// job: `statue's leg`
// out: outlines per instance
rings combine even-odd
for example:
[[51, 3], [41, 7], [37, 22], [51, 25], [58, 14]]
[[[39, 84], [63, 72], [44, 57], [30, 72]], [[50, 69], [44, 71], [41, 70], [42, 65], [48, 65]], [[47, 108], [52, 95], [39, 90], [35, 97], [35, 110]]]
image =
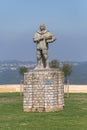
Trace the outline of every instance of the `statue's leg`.
[[41, 68], [41, 53], [39, 49], [37, 51], [37, 68]]
[[44, 62], [44, 66], [45, 68], [49, 68], [48, 57], [48, 50], [46, 49], [43, 50], [44, 59], [45, 61]]

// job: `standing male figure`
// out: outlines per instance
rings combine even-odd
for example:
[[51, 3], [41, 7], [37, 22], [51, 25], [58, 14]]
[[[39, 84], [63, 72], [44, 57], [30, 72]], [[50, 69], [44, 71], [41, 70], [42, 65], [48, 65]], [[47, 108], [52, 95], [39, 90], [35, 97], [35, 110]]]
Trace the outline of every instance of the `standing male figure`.
[[36, 32], [34, 38], [33, 39], [36, 44], [37, 50], [37, 69], [42, 68], [49, 68], [48, 57], [48, 44], [54, 42], [56, 40], [55, 36], [48, 31], [47, 32], [46, 28], [44, 24], [41, 24], [40, 27], [40, 31]]

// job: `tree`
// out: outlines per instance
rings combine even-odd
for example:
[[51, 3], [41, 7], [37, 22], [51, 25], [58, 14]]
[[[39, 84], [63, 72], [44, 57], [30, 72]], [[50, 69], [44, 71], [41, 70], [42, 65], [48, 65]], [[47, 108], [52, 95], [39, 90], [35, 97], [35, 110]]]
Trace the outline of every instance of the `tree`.
[[[22, 76], [23, 79], [24, 76], [24, 72], [25, 74], [28, 70], [29, 69], [24, 66], [20, 68], [19, 71], [19, 72]], [[24, 85], [23, 87], [24, 81], [22, 79], [20, 82], [20, 95], [23, 95], [22, 91], [23, 93], [23, 89]]]
[[28, 68], [27, 68], [24, 66], [19, 69], [19, 72], [23, 77], [25, 72], [26, 73], [28, 70]]
[[72, 65], [68, 64], [69, 63], [64, 63], [62, 69], [63, 73], [64, 71], [65, 83], [67, 83], [68, 76], [70, 76], [72, 72]]
[[59, 62], [56, 60], [52, 60], [50, 63], [50, 68], [59, 68]]

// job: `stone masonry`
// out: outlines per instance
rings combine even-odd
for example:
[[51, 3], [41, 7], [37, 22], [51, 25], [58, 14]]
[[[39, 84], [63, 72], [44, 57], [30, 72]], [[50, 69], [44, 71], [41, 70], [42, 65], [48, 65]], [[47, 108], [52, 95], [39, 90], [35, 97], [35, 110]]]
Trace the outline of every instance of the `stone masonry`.
[[64, 81], [63, 73], [57, 69], [53, 69], [49, 68], [51, 69], [33, 70], [28, 73], [25, 73], [24, 76], [24, 93], [23, 108], [24, 112], [44, 112], [42, 111], [47, 112], [62, 110], [64, 106], [64, 88], [63, 79]]

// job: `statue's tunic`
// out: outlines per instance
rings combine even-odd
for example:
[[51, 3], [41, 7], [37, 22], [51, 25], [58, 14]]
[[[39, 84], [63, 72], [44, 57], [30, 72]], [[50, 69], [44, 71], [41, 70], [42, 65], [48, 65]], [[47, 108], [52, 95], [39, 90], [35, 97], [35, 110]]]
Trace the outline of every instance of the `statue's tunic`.
[[[47, 49], [47, 44], [52, 42], [55, 41], [55, 38], [49, 31], [45, 30], [44, 32], [38, 31], [40, 32], [36, 32], [34, 38], [34, 42], [38, 43], [37, 44], [37, 49], [43, 49], [41, 50], [46, 49]], [[52, 38], [49, 38], [50, 37]], [[42, 39], [41, 40], [41, 38], [42, 38]]]

